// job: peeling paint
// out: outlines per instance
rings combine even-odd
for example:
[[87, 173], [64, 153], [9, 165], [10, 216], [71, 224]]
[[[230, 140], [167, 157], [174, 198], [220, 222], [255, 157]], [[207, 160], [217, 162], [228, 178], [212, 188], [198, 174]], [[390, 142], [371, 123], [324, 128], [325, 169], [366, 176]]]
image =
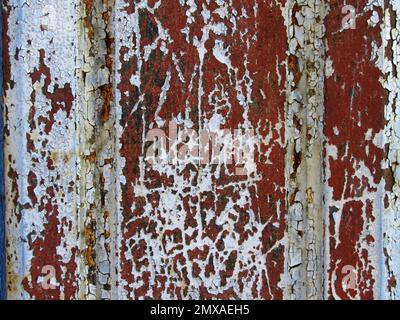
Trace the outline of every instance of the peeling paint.
[[[398, 204], [399, 180], [398, 155], [400, 134], [398, 118], [399, 4], [394, 0], [255, 0], [249, 1], [139, 0], [53, 0], [3, 1], [3, 52], [5, 217], [7, 298], [20, 299], [398, 299], [400, 262]], [[165, 158], [178, 154], [182, 135], [189, 130], [188, 145], [192, 147], [204, 129], [218, 136], [220, 130], [253, 130], [257, 136], [253, 162], [241, 168], [237, 162], [170, 161], [149, 164], [145, 157], [152, 145], [149, 135], [157, 129], [171, 152]], [[354, 20], [344, 24], [343, 6], [354, 7]], [[55, 271], [49, 284], [44, 281]], [[215, 160], [219, 155], [207, 155]]]
[[[35, 2], [29, 7], [17, 1], [7, 1], [4, 7], [4, 30], [3, 43], [4, 51], [3, 58], [5, 67], [4, 78], [5, 124], [5, 171], [7, 279], [7, 297], [13, 299], [70, 299], [76, 296], [77, 284], [77, 255], [76, 202], [75, 185], [76, 181], [75, 150], [75, 104], [74, 100], [75, 82], [75, 12], [75, 2], [47, 1]], [[43, 267], [49, 265], [54, 267], [57, 286], [50, 290], [44, 290], [40, 282]], [[45, 28], [40, 26], [51, 6], [57, 6], [59, 18], [68, 18], [62, 25], [50, 24]]]
[[286, 252], [285, 283], [287, 299], [317, 299], [322, 297], [322, 245], [323, 241], [322, 196], [322, 175], [321, 164], [322, 160], [324, 99], [324, 60], [325, 52], [323, 39], [325, 35], [324, 21], [326, 8], [324, 1], [287, 1], [283, 10], [286, 20], [289, 47], [288, 52], [288, 66], [286, 126], [287, 141], [286, 166], [286, 178], [289, 201], [288, 205], [289, 209], [287, 219], [288, 227]]

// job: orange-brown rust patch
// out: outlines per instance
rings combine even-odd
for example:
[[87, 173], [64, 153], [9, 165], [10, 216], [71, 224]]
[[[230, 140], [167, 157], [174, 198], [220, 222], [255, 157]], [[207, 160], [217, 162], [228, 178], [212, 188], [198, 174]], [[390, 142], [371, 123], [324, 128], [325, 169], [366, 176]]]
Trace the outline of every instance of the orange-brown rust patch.
[[[106, 67], [109, 69], [110, 73], [113, 69], [113, 50], [112, 50], [114, 42], [114, 38], [112, 38], [107, 32], [105, 40], [106, 44]], [[109, 20], [104, 20], [107, 21]]]
[[104, 101], [103, 100], [103, 105], [101, 113], [101, 118], [103, 122], [107, 122], [109, 120], [111, 103], [113, 100], [113, 91], [112, 86], [111, 84], [107, 84], [105, 85], [100, 87], [101, 93], [103, 97]]
[[95, 163], [97, 155], [95, 151], [93, 152], [91, 152], [90, 155], [86, 156], [86, 160], [90, 163]]
[[294, 81], [296, 85], [300, 80], [301, 78], [301, 72], [299, 71], [298, 64], [298, 60], [296, 56], [294, 55], [290, 55], [288, 60], [288, 64], [289, 70], [290, 71], [292, 72], [294, 76]]
[[93, 40], [94, 38], [94, 29], [93, 25], [91, 21], [93, 8], [93, 0], [86, 0], [84, 1], [85, 5], [85, 10], [86, 16], [84, 20], [85, 27], [87, 28], [88, 32], [88, 36], [90, 40]]
[[314, 193], [312, 188], [310, 186], [307, 190], [306, 195], [307, 193], [307, 202], [308, 204], [312, 204], [314, 200]]
[[94, 268], [96, 264], [95, 261], [95, 249], [94, 251], [96, 241], [95, 232], [95, 222], [91, 220], [91, 223], [85, 228], [84, 233], [85, 242], [87, 247], [86, 248], [83, 253], [84, 260], [86, 265], [90, 268]]

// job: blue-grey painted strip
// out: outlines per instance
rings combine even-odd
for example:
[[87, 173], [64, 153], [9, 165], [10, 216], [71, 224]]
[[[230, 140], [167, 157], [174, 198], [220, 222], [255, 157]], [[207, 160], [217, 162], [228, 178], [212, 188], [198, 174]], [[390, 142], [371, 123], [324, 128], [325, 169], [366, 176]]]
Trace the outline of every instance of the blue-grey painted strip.
[[[4, 180], [3, 149], [3, 90], [1, 90], [0, 101], [0, 298], [1, 300], [5, 299], [6, 295], [5, 274], [5, 235], [4, 228], [5, 224], [4, 217]], [[2, 41], [0, 41], [0, 88], [3, 88], [3, 79], [2, 56]], [[0, 35], [2, 36], [3, 23], [2, 18], [2, 9], [0, 6]]]

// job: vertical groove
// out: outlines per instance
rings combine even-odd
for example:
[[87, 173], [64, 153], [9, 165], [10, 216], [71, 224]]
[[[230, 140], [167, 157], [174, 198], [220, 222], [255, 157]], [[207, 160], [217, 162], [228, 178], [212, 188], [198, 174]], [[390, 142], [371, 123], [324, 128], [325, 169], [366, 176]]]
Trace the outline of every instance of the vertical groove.
[[114, 42], [112, 25], [114, 1], [110, 0], [82, 1], [82, 26], [81, 45], [77, 53], [82, 57], [82, 66], [79, 71], [81, 80], [81, 90], [80, 94], [81, 104], [81, 117], [77, 124], [80, 128], [80, 140], [81, 160], [80, 173], [81, 189], [80, 193], [81, 203], [81, 217], [85, 217], [81, 225], [83, 234], [83, 254], [87, 276], [87, 288], [83, 295], [89, 299], [110, 299], [116, 281], [112, 275], [112, 264], [115, 253], [114, 243], [115, 235], [113, 228], [115, 217], [115, 181], [116, 177], [114, 169], [115, 159], [115, 138], [114, 94], [113, 87], [114, 57], [113, 52]]
[[323, 248], [322, 165], [323, 137], [324, 90], [324, 25], [325, 5], [323, 1], [300, 1], [287, 1], [288, 37], [288, 86], [286, 126], [287, 134], [287, 154], [286, 158], [288, 190], [288, 243], [286, 257], [286, 266], [288, 281], [286, 292], [287, 299], [323, 299], [323, 279], [322, 275], [323, 261]]
[[387, 104], [384, 110], [385, 119], [387, 122], [385, 129], [385, 134], [387, 146], [387, 160], [384, 164], [386, 184], [385, 200], [385, 210], [381, 217], [382, 225], [383, 252], [381, 253], [382, 257], [381, 290], [380, 298], [396, 300], [400, 298], [400, 268], [399, 264], [400, 258], [400, 204], [399, 200], [400, 196], [400, 174], [399, 167], [400, 133], [398, 129], [400, 121], [399, 114], [399, 98], [400, 90], [399, 86], [400, 48], [400, 5], [398, 1], [392, 1], [386, 0], [384, 8], [385, 8], [381, 32], [383, 44], [381, 53], [383, 62], [381, 68], [383, 74], [382, 85], [387, 91]]

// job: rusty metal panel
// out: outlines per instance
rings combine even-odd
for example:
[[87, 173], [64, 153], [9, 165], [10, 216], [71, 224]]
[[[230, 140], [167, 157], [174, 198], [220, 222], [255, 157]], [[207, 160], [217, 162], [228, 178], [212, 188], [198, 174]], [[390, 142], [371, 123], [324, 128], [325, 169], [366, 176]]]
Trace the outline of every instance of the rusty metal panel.
[[[261, 1], [241, 3], [227, 2], [177, 5], [172, 1], [163, 1], [155, 11], [152, 5], [127, 5], [123, 2], [116, 4], [117, 15], [126, 24], [116, 32], [116, 51], [118, 55], [116, 83], [116, 103], [122, 107], [118, 109], [119, 171], [116, 175], [125, 177], [120, 192], [121, 247], [119, 247], [121, 296], [128, 298], [224, 299], [239, 298], [282, 299], [284, 290], [278, 285], [284, 268], [285, 192], [284, 149], [285, 53], [286, 31], [280, 5]], [[242, 128], [254, 129], [263, 144], [256, 154], [255, 164], [244, 175], [238, 175], [235, 165], [217, 165], [207, 161], [199, 165], [194, 161], [160, 161], [154, 165], [142, 161], [143, 150], [147, 148], [145, 138], [154, 127], [168, 132], [169, 152], [175, 148], [175, 133], [188, 128], [196, 132], [203, 130], [213, 131], [216, 126], [232, 130]], [[168, 13], [173, 11], [175, 20]], [[266, 32], [273, 27], [275, 32]]]
[[[333, 1], [326, 19], [327, 47], [326, 61], [332, 69], [326, 77], [324, 130], [326, 139], [325, 162], [326, 186], [326, 211], [325, 218], [328, 229], [326, 233], [326, 279], [327, 297], [347, 299], [397, 298], [399, 288], [396, 280], [398, 276], [398, 223], [396, 197], [397, 182], [395, 152], [397, 142], [396, 123], [396, 93], [399, 84], [396, 78], [397, 58], [397, 19], [398, 1], [386, 1], [381, 3], [370, 1]], [[353, 27], [345, 32], [340, 32], [341, 26], [342, 9], [344, 5], [352, 6], [358, 15]], [[342, 271], [344, 267], [358, 275], [354, 280], [354, 287], [346, 291], [340, 284], [346, 273]]]
[[146, 1], [114, 0], [4, 0], [3, 5], [3, 58], [6, 281], [5, 290], [9, 299], [399, 299], [400, 230], [398, 209], [399, 173], [397, 156], [399, 151], [398, 87], [400, 2], [396, 0], [276, 0], [231, 1], [172, 0]]
[[[77, 59], [77, 25], [78, 19], [75, 1], [34, 1], [29, 4], [21, 1], [5, 1], [3, 14], [5, 43], [3, 59], [5, 107], [5, 166], [7, 278], [7, 294], [9, 298], [18, 299], [36, 298], [41, 299], [70, 299], [78, 295], [79, 263], [78, 257], [80, 244], [78, 235], [80, 218], [77, 213], [79, 206], [77, 195], [78, 188], [77, 159], [80, 152], [76, 134], [77, 122], [76, 81]], [[54, 276], [53, 282], [49, 285], [48, 290], [43, 290], [41, 276], [49, 267]]]
[[[335, 32], [340, 30], [343, 2], [333, 3], [326, 19], [327, 33], [327, 58], [334, 71], [326, 79], [326, 96], [324, 125], [327, 145], [326, 159], [326, 201], [327, 205], [326, 222], [328, 227], [327, 236], [327, 292], [329, 297], [342, 298], [350, 297], [354, 298], [371, 299], [378, 294], [381, 279], [380, 242], [382, 237], [380, 228], [385, 190], [384, 171], [381, 163], [385, 160], [385, 152], [382, 143], [385, 125], [385, 119], [383, 110], [386, 96], [385, 88], [380, 84], [379, 55], [379, 50], [382, 46], [380, 24], [372, 22], [373, 17], [383, 17], [383, 7], [368, 6], [367, 1], [345, 2], [353, 6], [359, 14], [356, 27], [345, 32]], [[346, 292], [340, 285], [342, 278], [346, 275], [340, 272], [347, 265], [352, 266], [357, 275], [355, 288]]]

